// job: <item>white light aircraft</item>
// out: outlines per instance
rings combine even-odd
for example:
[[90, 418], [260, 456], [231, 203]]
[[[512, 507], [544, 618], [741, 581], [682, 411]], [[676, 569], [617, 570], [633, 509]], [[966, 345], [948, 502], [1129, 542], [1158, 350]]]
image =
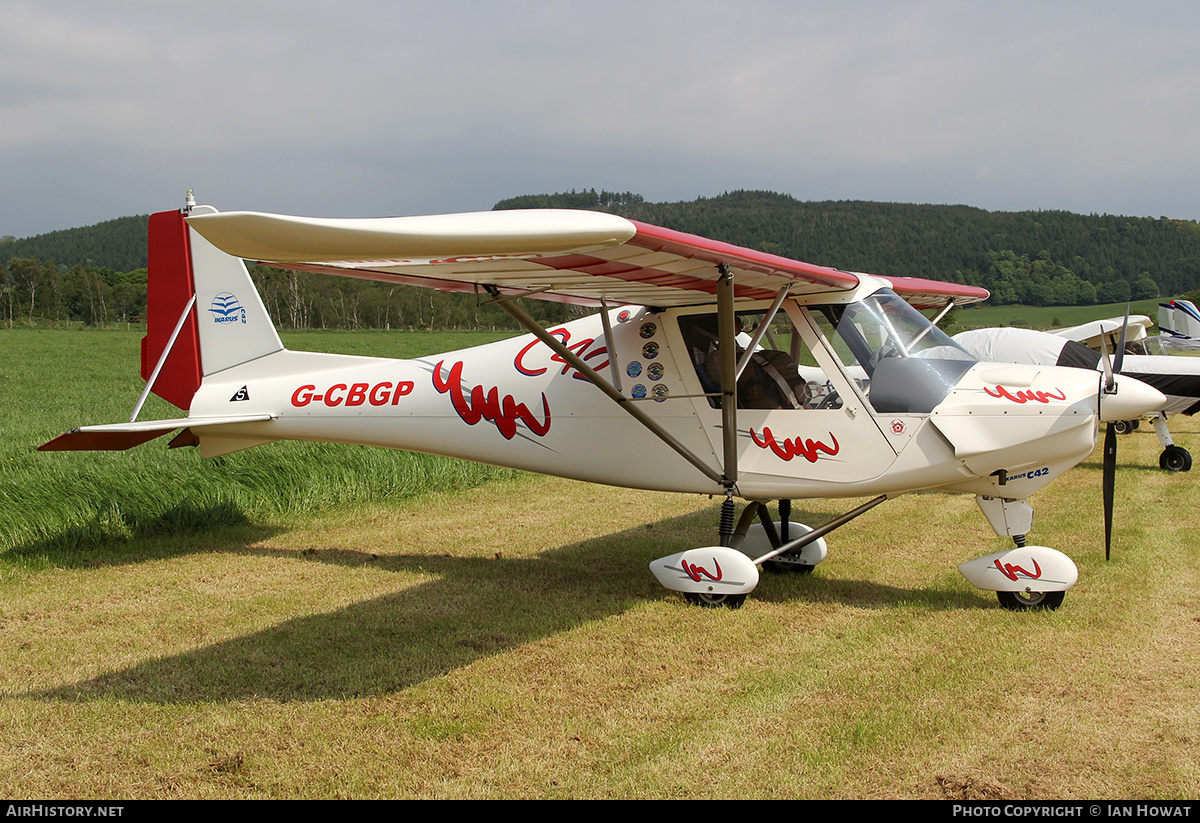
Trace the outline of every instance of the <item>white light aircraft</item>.
[[[696, 603], [737, 607], [759, 582], [759, 565], [807, 572], [825, 556], [823, 536], [883, 502], [913, 489], [972, 493], [998, 536], [1011, 536], [1016, 546], [961, 564], [963, 576], [1013, 609], [1057, 607], [1078, 576], [1074, 563], [1061, 551], [1025, 544], [1033, 513], [1025, 499], [1086, 457], [1095, 446], [1098, 420], [1131, 419], [1162, 403], [1160, 393], [1123, 375], [1106, 385], [1097, 374], [1074, 369], [978, 363], [914, 309], [968, 303], [987, 297], [983, 289], [918, 279], [877, 277], [812, 265], [602, 213], [540, 210], [373, 219], [312, 219], [190, 206], [150, 217], [149, 328], [141, 350], [146, 389], [127, 424], [84, 426], [50, 441], [42, 449], [126, 449], [182, 427], [170, 445], [198, 445], [204, 456], [215, 456], [285, 439], [354, 443], [428, 452], [616, 486], [722, 496], [719, 545], [681, 551], [650, 564], [659, 582]], [[241, 260], [473, 294], [504, 307], [530, 334], [480, 347], [406, 361], [285, 350]], [[515, 297], [533, 297], [601, 307], [600, 314], [545, 329], [526, 314]], [[789, 520], [792, 498], [873, 498], [816, 529]], [[149, 390], [188, 411], [187, 418], [138, 422], [137, 414]], [[797, 376], [796, 362], [816, 363], [830, 387], [818, 401]], [[868, 394], [846, 372], [857, 361], [871, 378]], [[740, 329], [751, 337], [742, 351], [735, 342]], [[778, 522], [766, 505], [780, 499]], [[747, 501], [738, 518], [734, 499]]]
[[1127, 318], [1117, 317], [1095, 321], [1069, 328], [1053, 330], [1052, 333], [1084, 344], [1098, 351], [1105, 345], [1111, 350], [1116, 350], [1118, 337], [1125, 328], [1127, 353], [1139, 355], [1166, 354], [1172, 351], [1194, 352], [1200, 349], [1200, 312], [1191, 301], [1180, 299], [1158, 304], [1158, 320], [1159, 334], [1150, 336], [1151, 319], [1143, 315], [1132, 315]]

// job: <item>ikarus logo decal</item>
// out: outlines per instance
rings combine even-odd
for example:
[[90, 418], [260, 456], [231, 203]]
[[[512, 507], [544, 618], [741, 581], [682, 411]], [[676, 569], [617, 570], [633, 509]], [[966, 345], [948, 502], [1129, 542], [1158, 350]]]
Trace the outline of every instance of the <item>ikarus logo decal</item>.
[[1022, 479], [1032, 479], [1049, 475], [1049, 467], [1043, 467], [1041, 468], [1018, 474], [1009, 474], [1005, 479], [1009, 482]]
[[212, 314], [214, 323], [219, 324], [237, 322], [246, 323], [246, 312], [234, 294], [227, 292], [226, 291], [215, 296], [208, 310]]

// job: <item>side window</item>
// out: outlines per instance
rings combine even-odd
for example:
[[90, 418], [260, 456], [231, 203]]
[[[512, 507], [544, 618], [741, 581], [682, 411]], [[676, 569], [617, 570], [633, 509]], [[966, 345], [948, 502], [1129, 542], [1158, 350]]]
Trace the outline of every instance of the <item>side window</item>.
[[[791, 409], [838, 408], [841, 403], [786, 313], [779, 311], [751, 353], [737, 383], [737, 408], [742, 409]], [[694, 368], [711, 408], [720, 408], [721, 374], [716, 312], [682, 315], [679, 320], [681, 333]], [[737, 362], [741, 363], [764, 318], [762, 310], [737, 313]]]
[[[867, 372], [860, 364], [846, 339], [838, 333], [838, 324], [841, 317], [841, 307], [827, 307], [810, 308], [810, 316], [827, 342], [831, 345], [837, 358], [845, 367], [846, 374], [852, 379], [864, 396], [869, 397], [871, 379]], [[842, 403], [832, 386], [826, 381], [824, 391], [833, 393], [836, 397], [824, 408], [840, 408]]]

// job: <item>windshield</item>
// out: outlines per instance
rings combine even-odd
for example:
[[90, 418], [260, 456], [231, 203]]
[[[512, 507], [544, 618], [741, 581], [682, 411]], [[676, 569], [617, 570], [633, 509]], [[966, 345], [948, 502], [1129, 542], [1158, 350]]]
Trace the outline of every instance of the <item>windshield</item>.
[[943, 399], [968, 369], [975, 363], [975, 359], [903, 299], [889, 290], [881, 290], [863, 301], [845, 306], [829, 306], [824, 309], [825, 316], [834, 325], [837, 339], [835, 346], [846, 365], [859, 365], [870, 379], [868, 399], [877, 412], [929, 412]]

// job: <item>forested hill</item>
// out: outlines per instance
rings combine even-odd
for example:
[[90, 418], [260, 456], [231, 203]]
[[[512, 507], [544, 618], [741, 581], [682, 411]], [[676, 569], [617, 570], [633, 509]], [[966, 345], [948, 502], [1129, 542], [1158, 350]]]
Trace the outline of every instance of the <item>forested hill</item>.
[[28, 238], [3, 240], [0, 244], [0, 263], [14, 258], [31, 259], [68, 266], [82, 264], [124, 272], [145, 268], [147, 264], [148, 215], [117, 218], [86, 227], [60, 230]]
[[[1200, 225], [1191, 221], [1096, 215], [1086, 216], [1057, 211], [992, 212], [970, 207], [843, 201], [805, 202], [772, 192], [740, 191], [681, 203], [648, 203], [637, 193], [588, 190], [553, 194], [527, 195], [498, 202], [494, 208], [589, 208], [617, 213], [631, 218], [788, 257], [847, 270], [965, 282], [990, 289], [993, 304], [1017, 303], [1041, 306], [1080, 305], [1182, 295], [1200, 288]], [[147, 216], [137, 216], [0, 243], [0, 323], [79, 322], [90, 324], [145, 322]], [[256, 267], [253, 273], [268, 309], [281, 325], [291, 328], [442, 328], [505, 325], [508, 316], [467, 296]], [[534, 310], [548, 322], [560, 322], [568, 310], [560, 304], [539, 303]]]
[[1085, 216], [1059, 211], [993, 212], [966, 206], [922, 205], [852, 201], [801, 202], [787, 195], [757, 191], [740, 191], [678, 203], [646, 203], [637, 195], [590, 191], [524, 197], [498, 202], [496, 209], [534, 207], [592, 208], [813, 263], [854, 271], [949, 280], [984, 286], [993, 292], [993, 303], [1031, 303], [1037, 305], [1077, 305], [1180, 294], [1200, 287], [1200, 225], [1191, 221], [1100, 215]]

